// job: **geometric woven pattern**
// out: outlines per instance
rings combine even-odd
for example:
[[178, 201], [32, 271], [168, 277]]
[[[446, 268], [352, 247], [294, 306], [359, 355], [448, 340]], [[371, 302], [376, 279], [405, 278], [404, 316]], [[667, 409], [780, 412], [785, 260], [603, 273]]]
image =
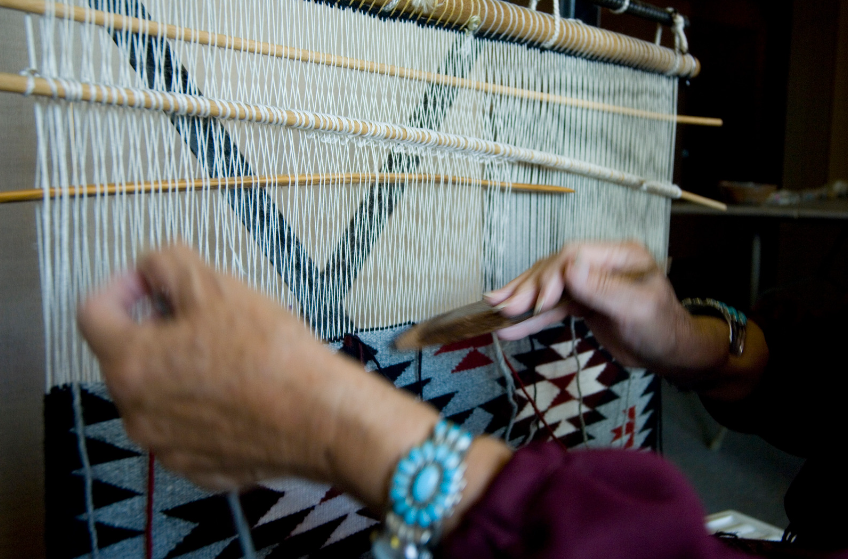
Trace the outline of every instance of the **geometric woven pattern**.
[[[46, 437], [47, 544], [49, 558], [91, 557], [92, 543], [86, 511], [86, 479], [90, 485], [98, 558], [145, 558], [148, 531], [152, 537], [152, 556], [159, 559], [237, 558], [242, 555], [225, 496], [206, 492], [156, 465], [150, 477], [148, 456], [127, 438], [116, 410], [102, 384], [83, 384], [80, 391], [84, 437], [78, 437], [71, 387], [54, 387], [45, 399]], [[610, 357], [581, 322], [576, 321], [574, 339], [570, 324], [559, 324], [524, 340], [503, 343], [504, 353], [557, 437], [568, 446], [655, 448], [657, 438], [658, 384], [653, 374], [623, 368]], [[511, 394], [490, 335], [417, 352], [399, 352], [392, 347], [394, 338], [402, 327], [351, 334], [329, 344], [335, 349], [363, 363], [365, 367], [438, 408], [442, 415], [472, 432], [507, 437], [514, 447], [551, 437], [538, 420], [532, 406], [520, 388]], [[379, 519], [355, 500], [329, 486], [292, 479], [272, 481], [243, 494], [241, 500], [257, 549], [262, 557], [357, 557], [368, 550], [371, 531]], [[81, 447], [87, 456], [88, 468], [83, 465]]]

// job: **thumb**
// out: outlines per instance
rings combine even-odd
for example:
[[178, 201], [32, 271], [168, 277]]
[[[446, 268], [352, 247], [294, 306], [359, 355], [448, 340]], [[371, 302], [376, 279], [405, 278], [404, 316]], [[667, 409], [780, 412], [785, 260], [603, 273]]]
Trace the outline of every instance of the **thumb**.
[[77, 320], [80, 331], [97, 357], [102, 360], [111, 358], [123, 350], [137, 325], [132, 316], [132, 310], [136, 303], [147, 295], [144, 281], [137, 272], [128, 272], [115, 278], [98, 293], [90, 296], [77, 308]]
[[180, 243], [156, 252], [150, 252], [139, 259], [137, 266], [140, 274], [149, 288], [155, 300], [161, 302], [171, 308], [163, 309], [167, 313], [174, 312], [180, 314], [189, 311], [198, 305], [208, 287], [208, 268], [195, 251]]

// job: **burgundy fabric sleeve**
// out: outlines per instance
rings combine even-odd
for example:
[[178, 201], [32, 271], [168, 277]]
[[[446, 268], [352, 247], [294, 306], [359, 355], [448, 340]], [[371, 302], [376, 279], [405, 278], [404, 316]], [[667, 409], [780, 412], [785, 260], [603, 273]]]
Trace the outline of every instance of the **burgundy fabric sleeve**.
[[535, 444], [518, 451], [492, 484], [484, 497], [470, 509], [462, 523], [443, 543], [440, 552], [443, 558], [523, 558], [591, 559], [738, 558], [751, 556], [738, 554], [705, 533], [703, 511], [696, 495], [682, 475], [666, 461], [650, 453], [608, 450], [564, 452], [554, 444]]

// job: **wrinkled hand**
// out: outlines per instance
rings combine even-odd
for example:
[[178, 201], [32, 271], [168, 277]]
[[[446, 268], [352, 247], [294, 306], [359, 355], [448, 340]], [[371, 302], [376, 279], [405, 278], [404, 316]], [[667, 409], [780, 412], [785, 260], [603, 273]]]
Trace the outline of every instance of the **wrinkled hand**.
[[[343, 384], [334, 379], [329, 359], [335, 359], [294, 316], [235, 279], [212, 271], [194, 252], [184, 247], [176, 247], [141, 258], [136, 271], [122, 276], [82, 304], [78, 313], [78, 324], [98, 359], [107, 385], [121, 413], [129, 436], [153, 452], [162, 464], [209, 488], [228, 489], [285, 474], [299, 474], [314, 478], [328, 478], [327, 447], [333, 435], [334, 419]], [[140, 301], [152, 295], [163, 296], [170, 308], [167, 316], [160, 315], [138, 322], [132, 318], [132, 308]]]
[[691, 317], [679, 303], [665, 274], [645, 247], [636, 243], [587, 243], [566, 244], [559, 252], [539, 261], [530, 269], [499, 290], [487, 294], [486, 299], [491, 305], [499, 305], [502, 313], [512, 317], [535, 308], [536, 316], [514, 326], [502, 330], [497, 334], [504, 339], [518, 339], [540, 330], [545, 326], [571, 315], [583, 318], [601, 344], [624, 365], [665, 368], [678, 362], [677, 348], [681, 334], [691, 330]]
[[[435, 410], [352, 361], [331, 353], [290, 313], [235, 279], [212, 271], [191, 249], [176, 247], [142, 257], [136, 270], [117, 279], [82, 305], [77, 313], [80, 328], [100, 362], [104, 379], [121, 413], [129, 436], [154, 453], [163, 465], [211, 489], [232, 489], [284, 475], [295, 475], [333, 484], [351, 493], [378, 512], [386, 507], [387, 481], [401, 456], [428, 436], [439, 417]], [[444, 526], [451, 530], [512, 455], [502, 442], [482, 436], [473, 442], [468, 454], [465, 491], [456, 513]], [[133, 308], [140, 300], [163, 297], [169, 311], [137, 323], [132, 317]]]

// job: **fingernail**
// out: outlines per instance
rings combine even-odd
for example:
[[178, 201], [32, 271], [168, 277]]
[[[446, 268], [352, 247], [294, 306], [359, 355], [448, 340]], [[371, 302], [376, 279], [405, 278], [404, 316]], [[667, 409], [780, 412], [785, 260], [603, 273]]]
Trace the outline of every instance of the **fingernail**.
[[541, 297], [537, 299], [534, 310], [534, 315], [537, 315], [541, 313], [545, 303], [545, 301], [544, 297]]
[[496, 311], [500, 311], [504, 309], [508, 306], [509, 302], [507, 301], [505, 301], [493, 307]]
[[499, 290], [494, 290], [486, 292], [481, 297], [485, 300], [496, 299], [496, 300], [501, 298]]

